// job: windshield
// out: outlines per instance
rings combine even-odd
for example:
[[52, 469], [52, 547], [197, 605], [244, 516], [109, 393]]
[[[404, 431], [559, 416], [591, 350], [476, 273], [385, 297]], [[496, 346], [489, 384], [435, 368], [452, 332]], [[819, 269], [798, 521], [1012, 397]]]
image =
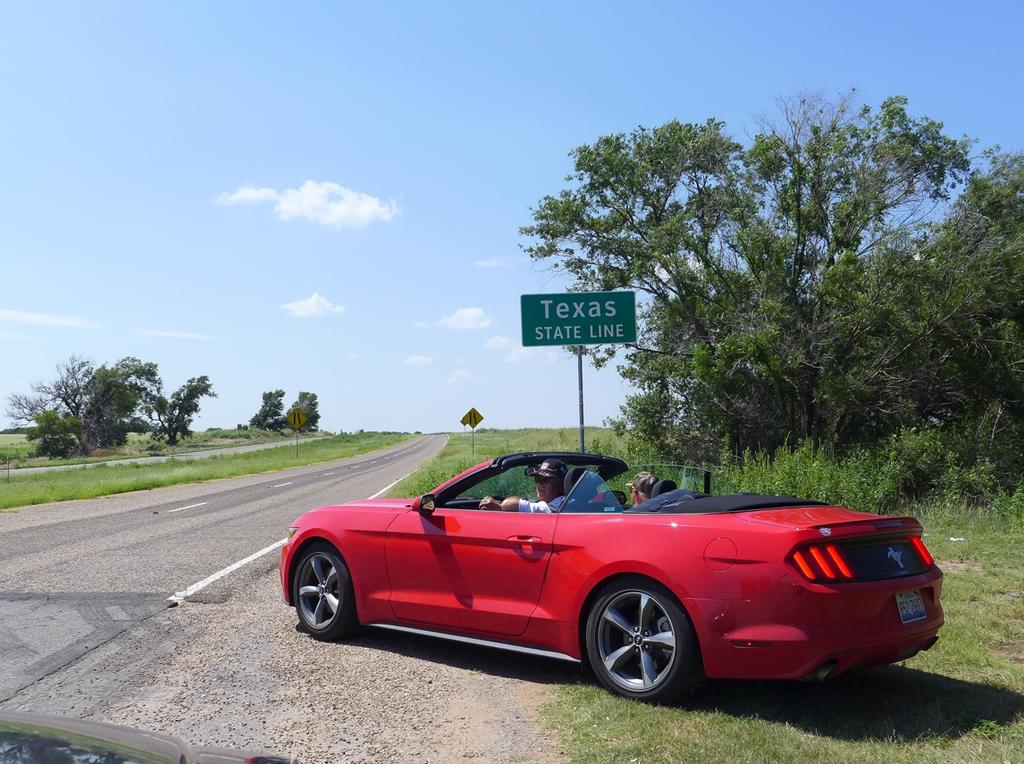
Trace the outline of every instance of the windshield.
[[535, 481], [525, 475], [523, 469], [515, 468], [491, 476], [462, 490], [454, 497], [455, 501], [472, 499], [477, 500], [486, 496], [498, 497], [517, 496], [526, 497], [536, 495], [536, 488]]
[[625, 509], [623, 503], [609, 485], [596, 473], [587, 471], [578, 481], [566, 497], [561, 509], [561, 513], [608, 513], [621, 512]]
[[667, 487], [670, 491], [676, 488], [697, 492], [706, 492], [705, 479], [705, 470], [687, 465], [663, 463], [639, 463], [630, 465], [629, 475], [634, 475], [643, 472], [649, 472], [657, 477], [658, 481], [671, 481], [675, 488]]

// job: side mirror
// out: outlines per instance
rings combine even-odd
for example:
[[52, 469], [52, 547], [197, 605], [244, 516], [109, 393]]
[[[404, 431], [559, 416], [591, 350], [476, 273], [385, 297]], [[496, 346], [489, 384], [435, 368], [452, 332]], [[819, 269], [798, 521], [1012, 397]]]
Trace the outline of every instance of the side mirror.
[[413, 509], [423, 514], [429, 515], [433, 513], [435, 509], [435, 496], [432, 494], [427, 494], [414, 500], [413, 505]]

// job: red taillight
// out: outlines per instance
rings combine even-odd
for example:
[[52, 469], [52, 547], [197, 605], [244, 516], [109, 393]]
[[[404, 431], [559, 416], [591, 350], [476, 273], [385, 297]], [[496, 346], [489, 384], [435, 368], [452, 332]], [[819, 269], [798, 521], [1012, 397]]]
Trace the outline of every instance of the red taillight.
[[804, 577], [811, 581], [823, 581], [852, 580], [856, 577], [839, 548], [832, 544], [815, 544], [793, 552], [791, 559]]
[[834, 579], [835, 575], [819, 548], [812, 546], [809, 551], [821, 570], [827, 579]]
[[934, 563], [934, 559], [925, 546], [923, 542], [919, 537], [914, 536], [909, 538], [910, 542], [915, 548], [925, 566], [929, 567]]
[[846, 578], [853, 578], [853, 574], [837, 547], [833, 545], [827, 545], [828, 556], [833, 560], [839, 570], [841, 575]]
[[796, 551], [793, 555], [793, 559], [803, 575], [807, 578], [813, 580], [815, 577], [814, 571], [810, 567], [800, 551]]

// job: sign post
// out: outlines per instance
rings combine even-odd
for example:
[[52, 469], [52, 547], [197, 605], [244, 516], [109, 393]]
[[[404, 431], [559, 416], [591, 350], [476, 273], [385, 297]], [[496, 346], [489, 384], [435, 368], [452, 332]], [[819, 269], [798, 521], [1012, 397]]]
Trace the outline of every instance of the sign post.
[[580, 452], [585, 451], [583, 376], [583, 351], [585, 345], [636, 343], [636, 292], [628, 291], [607, 292], [521, 295], [522, 346], [575, 346], [578, 371]]
[[579, 440], [581, 453], [585, 453], [584, 404], [583, 371], [583, 346], [576, 346], [578, 374], [579, 412]]
[[301, 408], [295, 406], [288, 414], [286, 418], [289, 424], [295, 432], [295, 456], [298, 457], [298, 442], [299, 432], [308, 421], [308, 417]]
[[460, 423], [471, 428], [471, 458], [475, 458], [475, 429], [484, 418], [482, 414], [472, 406], [461, 419]]

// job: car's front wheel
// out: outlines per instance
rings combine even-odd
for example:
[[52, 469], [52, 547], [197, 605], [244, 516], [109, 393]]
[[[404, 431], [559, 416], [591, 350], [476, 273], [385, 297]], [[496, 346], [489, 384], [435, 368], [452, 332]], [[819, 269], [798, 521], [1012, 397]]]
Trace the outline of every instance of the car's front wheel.
[[644, 701], [662, 703], [676, 701], [700, 685], [703, 678], [698, 642], [690, 619], [669, 591], [655, 582], [639, 576], [628, 576], [611, 581], [599, 594], [589, 614], [586, 626], [586, 638], [589, 661], [598, 680], [608, 689], [620, 695]]
[[292, 584], [292, 598], [302, 627], [314, 638], [325, 641], [333, 641], [353, 633], [358, 626], [351, 580], [348, 570], [337, 551], [326, 543], [317, 543], [304, 550], [298, 562]]

